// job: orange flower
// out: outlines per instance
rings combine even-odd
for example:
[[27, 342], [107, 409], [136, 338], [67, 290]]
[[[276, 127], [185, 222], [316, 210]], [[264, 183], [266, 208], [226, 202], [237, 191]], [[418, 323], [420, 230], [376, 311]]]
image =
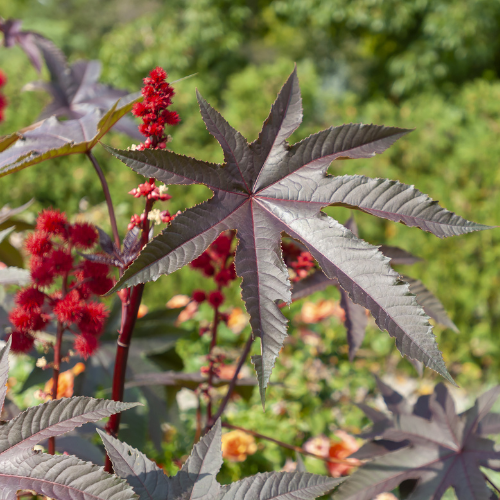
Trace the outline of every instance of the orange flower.
[[253, 437], [245, 432], [239, 430], [235, 430], [222, 435], [222, 449], [223, 457], [231, 461], [242, 462], [250, 455], [254, 454], [257, 450], [257, 446]]
[[148, 312], [148, 306], [141, 304], [139, 307], [138, 311], [137, 316], [138, 319], [144, 317]]
[[307, 301], [303, 304], [300, 315], [300, 319], [302, 322], [310, 324], [322, 321], [332, 316], [336, 317], [342, 321], [345, 319], [345, 313], [337, 301], [329, 300], [320, 300], [316, 303]]
[[[340, 440], [340, 442], [331, 441], [328, 455], [330, 458], [339, 459], [345, 459], [360, 448], [355, 439], [355, 438], [343, 431], [339, 430], [335, 434]], [[355, 467], [360, 466], [360, 461], [356, 459], [349, 459], [347, 463], [326, 463], [330, 474], [334, 477], [339, 477], [347, 474]]]
[[[59, 374], [57, 392], [57, 399], [65, 397], [70, 397], [73, 395], [74, 383], [74, 378], [85, 370], [85, 365], [79, 361], [72, 369], [66, 371]], [[46, 399], [47, 401], [52, 399], [51, 395], [53, 386], [53, 379], [50, 379], [46, 384], [44, 388], [44, 392], [46, 395]]]

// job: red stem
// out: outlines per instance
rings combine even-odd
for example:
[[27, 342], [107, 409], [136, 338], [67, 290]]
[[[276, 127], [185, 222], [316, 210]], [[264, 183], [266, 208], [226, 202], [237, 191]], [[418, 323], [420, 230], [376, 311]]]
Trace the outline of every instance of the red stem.
[[[64, 330], [62, 323], [58, 321], [57, 324], [57, 331], [56, 342], [54, 348], [54, 355], [53, 372], [52, 381], [53, 385], [52, 387], [51, 396], [52, 400], [57, 400], [58, 382], [60, 370], [61, 354], [61, 347]], [[48, 441], [48, 453], [54, 456], [55, 452], [55, 437], [50, 437]]]
[[[112, 399], [115, 401], [123, 401], [124, 388], [129, 348], [143, 294], [145, 284], [140, 284], [131, 288], [122, 303], [122, 321], [117, 344], [117, 348], [114, 368], [112, 388]], [[148, 241], [149, 235], [149, 223], [147, 216], [153, 205], [154, 200], [147, 200], [145, 210], [146, 216], [142, 226], [141, 247], [144, 247]], [[105, 427], [106, 432], [114, 437], [117, 437], [120, 421], [120, 413], [116, 413], [110, 417]], [[108, 456], [106, 456], [104, 470], [110, 473], [113, 471], [112, 464]]]

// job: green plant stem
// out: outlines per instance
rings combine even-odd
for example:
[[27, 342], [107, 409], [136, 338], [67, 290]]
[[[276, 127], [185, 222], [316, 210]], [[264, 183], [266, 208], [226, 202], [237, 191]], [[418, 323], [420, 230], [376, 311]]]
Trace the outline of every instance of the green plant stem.
[[246, 343], [235, 372], [229, 386], [228, 390], [224, 399], [221, 403], [218, 409], [217, 414], [207, 423], [207, 428], [212, 427], [217, 420], [223, 413], [229, 401], [236, 386], [239, 374], [250, 352], [253, 340], [251, 333]]
[[246, 433], [251, 435], [257, 438], [264, 439], [273, 442], [278, 445], [287, 449], [306, 455], [310, 456], [329, 463], [339, 463], [352, 465], [352, 460], [346, 459], [336, 459], [328, 457], [323, 457], [307, 451], [300, 447], [288, 444], [280, 441], [268, 436], [237, 426], [223, 422], [222, 425], [223, 427], [235, 430], [239, 430]]
[[93, 165], [100, 180], [105, 197], [109, 215], [112, 231], [117, 248], [120, 248], [121, 244], [117, 226], [116, 218], [109, 188], [103, 172], [100, 166], [90, 150], [87, 155]]

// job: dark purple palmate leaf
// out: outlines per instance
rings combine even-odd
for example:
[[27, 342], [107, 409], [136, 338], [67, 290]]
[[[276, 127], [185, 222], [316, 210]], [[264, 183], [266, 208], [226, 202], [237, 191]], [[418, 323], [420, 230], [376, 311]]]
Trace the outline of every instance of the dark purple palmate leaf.
[[[34, 451], [32, 446], [48, 438], [64, 434], [88, 422], [94, 422], [123, 410], [134, 407], [138, 403], [125, 403], [95, 399], [86, 397], [75, 397], [51, 401], [38, 406], [29, 408], [9, 421], [0, 426], [0, 500], [16, 500], [18, 490], [28, 490], [60, 500], [132, 500], [137, 497], [125, 481], [113, 475], [105, 473], [102, 468], [72, 456], [64, 455], [54, 456]], [[8, 371], [8, 355], [11, 343], [10, 338], [6, 346], [0, 350], [0, 409], [4, 404]]]
[[251, 144], [197, 93], [201, 112], [208, 130], [219, 142], [224, 152], [225, 165], [216, 165], [166, 151], [120, 151], [108, 148], [110, 152], [140, 174], [158, 179], [166, 184], [204, 184], [215, 193], [211, 199], [177, 216], [171, 225], [149, 243], [111, 291], [157, 279], [182, 267], [200, 255], [223, 230], [236, 229], [239, 241], [235, 258], [236, 272], [242, 279], [242, 296], [249, 314], [253, 335], [261, 339], [261, 355], [252, 357], [258, 377], [263, 402], [271, 373], [285, 337], [287, 321], [280, 311], [279, 303], [291, 301], [290, 285], [280, 246], [282, 232], [303, 242], [330, 280], [335, 278], [355, 303], [370, 310], [380, 328], [388, 331], [403, 354], [421, 361], [450, 380], [426, 315], [397, 273], [390, 268], [388, 259], [375, 247], [357, 238], [341, 224], [320, 211], [329, 205], [349, 206], [445, 236], [487, 228], [463, 219], [441, 207], [413, 187], [396, 182], [350, 175], [339, 177], [329, 176], [326, 172], [331, 162], [340, 158], [368, 158], [384, 151], [410, 130], [374, 125], [350, 124], [326, 129], [290, 147], [286, 140], [302, 121], [301, 95], [295, 69], [281, 90], [257, 139]]
[[[127, 95], [127, 91], [98, 83], [101, 70], [101, 63], [95, 60], [91, 61], [80, 60], [69, 66], [65, 56], [52, 42], [39, 33], [21, 30], [21, 21], [10, 19], [6, 21], [0, 21], [0, 29], [4, 35], [4, 47], [11, 47], [17, 44], [25, 51], [35, 68], [40, 73], [42, 65], [42, 60], [44, 60], [50, 75], [50, 82], [37, 81], [26, 85], [23, 90], [44, 90], [52, 96], [52, 100], [43, 110], [37, 120], [43, 120], [52, 116], [63, 117], [72, 120], [81, 118], [96, 109], [106, 112], [119, 99]], [[136, 139], [141, 139], [142, 135], [138, 131], [137, 124], [130, 118], [124, 117], [114, 125], [114, 129], [127, 134]]]
[[22, 133], [18, 133], [16, 139], [10, 147], [0, 152], [0, 177], [39, 163], [45, 160], [73, 154], [85, 154], [92, 150], [117, 121], [132, 109], [133, 105], [142, 98], [138, 92], [127, 96], [118, 101], [106, 112], [97, 109], [78, 119], [59, 122], [55, 116], [43, 121], [37, 127]]
[[391, 408], [394, 417], [381, 425], [382, 420], [375, 411], [373, 433], [380, 438], [366, 444], [354, 455], [358, 458], [373, 459], [357, 470], [340, 488], [335, 496], [334, 500], [370, 500], [380, 493], [394, 489], [404, 481], [414, 480], [408, 500], [440, 499], [451, 486], [460, 500], [483, 500], [497, 498], [487, 485], [486, 477], [480, 469], [481, 466], [496, 470], [500, 469], [500, 447], [485, 435], [500, 432], [499, 414], [489, 412], [500, 393], [500, 386], [496, 386], [478, 398], [473, 407], [460, 415], [456, 414], [454, 402], [443, 383], [436, 385], [433, 395], [419, 398], [411, 411], [407, 401], [386, 385], [384, 399], [392, 401]]
[[251, 476], [237, 482], [222, 487], [217, 481], [216, 477], [223, 462], [221, 446], [221, 423], [219, 418], [212, 428], [194, 447], [190, 456], [176, 476], [168, 478], [158, 466], [139, 451], [126, 444], [98, 430], [102, 438], [116, 474], [129, 482], [141, 500], [185, 500], [189, 499], [208, 500], [289, 500], [295, 499], [309, 500], [325, 494], [339, 484], [343, 480], [301, 472], [273, 472]]

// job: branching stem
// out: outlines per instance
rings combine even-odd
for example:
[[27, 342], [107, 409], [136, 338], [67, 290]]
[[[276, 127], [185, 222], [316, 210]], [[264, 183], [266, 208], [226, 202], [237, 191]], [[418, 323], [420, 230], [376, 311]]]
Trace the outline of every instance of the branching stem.
[[121, 244], [119, 235], [117, 225], [114, 209], [108, 185], [103, 172], [100, 166], [91, 151], [86, 154], [92, 163], [100, 180], [105, 197], [109, 215], [112, 231], [117, 248], [120, 248]]
[[224, 411], [233, 393], [236, 386], [239, 374], [250, 352], [253, 340], [252, 336], [250, 335], [246, 343], [243, 351], [240, 357], [236, 370], [230, 383], [226, 395], [220, 405], [216, 415], [208, 421], [207, 425], [207, 429], [213, 426], [213, 425], [222, 414]]

